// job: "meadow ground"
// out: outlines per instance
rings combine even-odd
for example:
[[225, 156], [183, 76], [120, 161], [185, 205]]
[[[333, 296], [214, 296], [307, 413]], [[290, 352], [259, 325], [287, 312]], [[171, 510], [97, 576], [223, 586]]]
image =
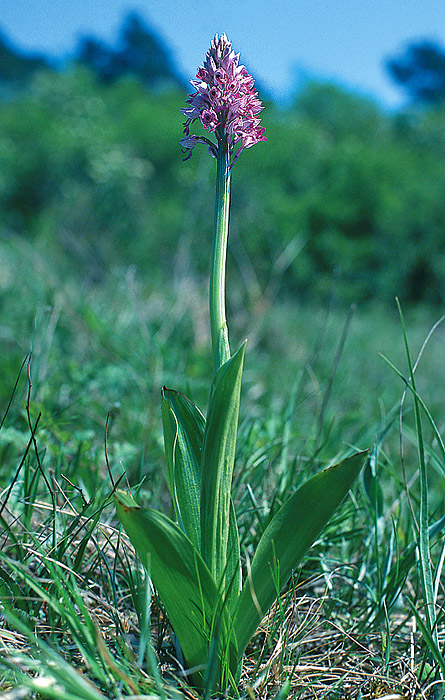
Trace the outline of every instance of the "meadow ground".
[[[10, 698], [56, 698], [191, 697], [160, 601], [150, 587], [125, 535], [120, 531], [111, 499], [111, 477], [135, 488], [139, 501], [169, 510], [160, 415], [160, 390], [163, 385], [182, 391], [205, 410], [211, 367], [206, 281], [177, 276], [160, 289], [135, 268], [112, 270], [98, 286], [61, 272], [45, 254], [19, 238], [0, 242], [0, 341], [2, 365], [0, 376], [0, 506], [1, 686]], [[279, 283], [253, 295], [241, 281], [239, 289], [228, 293], [232, 348], [248, 337], [233, 491], [244, 555], [249, 555], [276, 509], [308, 475], [342, 458], [352, 448], [371, 449], [362, 477], [309, 553], [248, 648], [240, 684], [241, 697], [303, 697], [440, 697], [444, 672], [443, 506], [445, 461], [441, 438], [445, 421], [443, 402], [443, 349], [445, 326], [438, 323], [442, 309], [425, 307], [403, 310], [413, 362], [421, 355], [415, 374], [421, 415], [421, 432], [415, 414], [412, 390], [404, 393], [409, 370], [398, 306], [373, 305], [349, 309], [336, 305], [312, 305], [281, 297]], [[427, 477], [429, 536], [436, 628], [427, 629], [421, 576], [426, 563], [418, 554], [421, 473]], [[382, 358], [382, 354], [400, 370], [401, 376]]]

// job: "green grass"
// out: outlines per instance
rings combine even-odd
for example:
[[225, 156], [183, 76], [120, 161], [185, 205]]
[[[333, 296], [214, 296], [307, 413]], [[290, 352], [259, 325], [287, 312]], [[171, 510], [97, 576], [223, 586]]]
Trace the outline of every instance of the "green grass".
[[[115, 267], [99, 286], [89, 285], [38, 249], [14, 237], [0, 242], [0, 424], [0, 592], [4, 617], [0, 626], [0, 684], [15, 697], [72, 698], [176, 697], [189, 694], [162, 606], [150, 587], [125, 535], [119, 531], [111, 499], [112, 481], [137, 486], [139, 500], [169, 512], [160, 413], [160, 389], [164, 384], [185, 393], [204, 409], [212, 370], [205, 281], [184, 276], [159, 289], [138, 270]], [[410, 391], [401, 402], [406, 383], [380, 356], [385, 355], [409, 383], [410, 370], [397, 307], [361, 307], [352, 314], [332, 303], [330, 310], [280, 298], [279, 280], [272, 279], [267, 292], [253, 294], [242, 277], [237, 290], [228, 292], [232, 347], [248, 337], [233, 490], [244, 557], [251, 555], [264, 528], [285, 498], [314, 471], [343, 456], [352, 448], [371, 448], [371, 457], [361, 481], [331, 521], [248, 648], [239, 690], [242, 697], [314, 697], [350, 695], [368, 698], [391, 691], [414, 697], [427, 688], [441, 694], [440, 674], [444, 672], [443, 505], [445, 466], [439, 438], [423, 405], [443, 434], [443, 347], [445, 326], [438, 326], [425, 347], [415, 373], [418, 408]], [[412, 365], [440, 312], [426, 308], [403, 309]], [[430, 565], [434, 609], [430, 620], [425, 609], [425, 571]], [[422, 557], [418, 555], [419, 526], [423, 532]]]

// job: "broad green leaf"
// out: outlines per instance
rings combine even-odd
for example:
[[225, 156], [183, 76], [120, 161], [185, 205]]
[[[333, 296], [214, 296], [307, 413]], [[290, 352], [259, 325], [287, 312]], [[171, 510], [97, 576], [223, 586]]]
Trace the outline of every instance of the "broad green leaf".
[[241, 579], [240, 548], [239, 536], [235, 510], [232, 499], [230, 499], [230, 508], [226, 568], [226, 574], [225, 579], [227, 582], [227, 600], [230, 611], [234, 610], [240, 593]]
[[236, 442], [242, 373], [245, 344], [218, 370], [214, 380], [205, 430], [201, 474], [202, 481], [201, 496], [201, 520], [202, 554], [216, 582], [222, 585], [223, 591], [227, 591], [236, 566], [234, 559], [237, 553], [229, 552], [228, 562], [228, 545], [231, 504], [231, 488]]
[[205, 418], [198, 408], [186, 397], [178, 392], [163, 387], [161, 407], [169, 486], [179, 524], [199, 551], [201, 544], [200, 513], [201, 483], [201, 469], [202, 447], [205, 424]]
[[[199, 552], [201, 545], [200, 513], [202, 444], [204, 436], [205, 418], [199, 409], [183, 394], [163, 387], [162, 394], [162, 413], [165, 447], [168, 469], [170, 490], [174, 499], [175, 509], [179, 523]], [[228, 599], [230, 608], [238, 598], [240, 586], [240, 555], [238, 531], [235, 512], [231, 501], [229, 521], [228, 555], [226, 577], [231, 584]]]
[[134, 547], [148, 571], [164, 605], [170, 622], [178, 639], [188, 667], [200, 669], [194, 675], [194, 681], [201, 684], [215, 624], [217, 624], [220, 640], [221, 653], [228, 656], [227, 662], [233, 675], [236, 671], [238, 656], [230, 617], [226, 608], [221, 608], [221, 599], [214, 581], [207, 566], [198, 552], [179, 526], [162, 513], [150, 508], [139, 507], [130, 495], [122, 491], [117, 491], [115, 497], [117, 514]]
[[293, 570], [316, 539], [334, 512], [343, 500], [362, 467], [367, 451], [354, 455], [310, 478], [279, 510], [263, 533], [252, 561], [249, 574], [244, 584], [235, 621], [235, 628], [240, 656], [253, 634], [275, 600], [277, 593], [277, 581], [279, 589], [284, 586]]

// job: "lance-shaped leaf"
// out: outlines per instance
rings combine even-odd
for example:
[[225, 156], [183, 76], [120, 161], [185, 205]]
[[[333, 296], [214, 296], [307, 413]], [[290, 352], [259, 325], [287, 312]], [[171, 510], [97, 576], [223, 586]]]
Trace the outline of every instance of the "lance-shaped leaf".
[[235, 621], [235, 627], [240, 657], [263, 617], [267, 613], [277, 596], [277, 581], [280, 588], [284, 586], [290, 575], [345, 497], [352, 484], [361, 470], [367, 450], [354, 455], [310, 478], [278, 511], [263, 533], [251, 563], [250, 572], [244, 584]]
[[133, 545], [147, 569], [158, 592], [180, 645], [188, 668], [198, 668], [193, 677], [195, 682], [201, 684], [216, 623], [221, 653], [228, 656], [227, 662], [232, 674], [236, 673], [238, 657], [231, 621], [227, 609], [221, 606], [221, 599], [214, 581], [206, 564], [189, 539], [178, 526], [165, 515], [153, 509], [139, 507], [132, 497], [124, 491], [117, 491], [115, 497], [117, 514]]
[[[201, 543], [200, 507], [201, 491], [201, 465], [205, 423], [205, 418], [199, 409], [186, 397], [182, 394], [164, 387], [162, 391], [162, 413], [165, 447], [168, 469], [169, 487], [174, 501], [176, 516], [181, 527], [190, 538], [195, 546], [200, 552]], [[230, 553], [226, 567], [226, 578], [228, 582], [228, 603], [230, 609], [239, 596], [240, 582], [240, 555], [238, 531], [233, 503], [230, 498], [229, 533], [228, 549]]]
[[166, 458], [167, 462], [169, 488], [173, 499], [176, 516], [181, 527], [191, 540], [195, 547], [199, 550], [201, 543], [200, 512], [201, 486], [201, 469], [202, 447], [205, 424], [205, 418], [199, 409], [184, 395], [173, 390], [163, 387], [162, 392], [162, 418]]
[[229, 524], [228, 535], [228, 540], [226, 558], [226, 567], [224, 579], [226, 583], [225, 594], [228, 607], [231, 612], [235, 609], [240, 592], [241, 584], [241, 572], [240, 549], [239, 535], [236, 515], [232, 498], [230, 498]]
[[245, 342], [241, 347], [218, 371], [214, 380], [205, 430], [201, 476], [202, 480], [201, 495], [201, 520], [202, 554], [216, 582], [222, 584], [224, 592], [228, 591], [239, 568], [239, 555], [232, 550], [228, 552], [229, 524], [231, 517], [231, 488], [235, 451]]

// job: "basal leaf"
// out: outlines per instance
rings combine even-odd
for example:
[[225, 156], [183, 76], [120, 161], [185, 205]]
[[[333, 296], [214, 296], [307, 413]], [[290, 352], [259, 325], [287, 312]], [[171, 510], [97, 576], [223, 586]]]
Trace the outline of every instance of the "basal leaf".
[[215, 583], [208, 568], [188, 537], [184, 533], [179, 526], [162, 513], [150, 508], [139, 507], [130, 495], [122, 491], [117, 491], [115, 498], [117, 514], [141, 560], [148, 569], [153, 582], [165, 607], [168, 617], [178, 639], [188, 667], [198, 669], [193, 676], [195, 683], [201, 684], [208, 656], [209, 648], [216, 623], [218, 630], [221, 653], [229, 657], [227, 662], [233, 675], [236, 671], [238, 657], [230, 617], [226, 608], [221, 608], [221, 600]]
[[250, 567], [250, 574], [244, 584], [235, 621], [235, 628], [240, 656], [263, 618], [276, 598], [278, 579], [280, 587], [284, 586], [293, 570], [299, 563], [303, 556], [318, 536], [334, 512], [343, 500], [362, 467], [367, 452], [361, 452], [311, 477], [278, 511], [262, 535]]
[[228, 605], [231, 612], [235, 607], [240, 593], [241, 577], [240, 552], [240, 546], [238, 528], [236, 519], [236, 515], [233, 503], [231, 498], [230, 505], [228, 540], [226, 563], [226, 572], [225, 579], [227, 583], [226, 589]]
[[223, 582], [223, 590], [227, 591], [230, 584], [230, 570], [227, 564], [227, 554], [231, 505], [231, 485], [235, 453], [242, 372], [245, 344], [218, 370], [214, 380], [205, 430], [202, 461], [201, 520], [202, 554], [216, 582]]
[[161, 407], [169, 486], [173, 500], [177, 519], [184, 531], [198, 550], [201, 545], [200, 512], [201, 484], [201, 469], [202, 447], [205, 424], [205, 418], [198, 408], [186, 397], [180, 393], [163, 386]]

